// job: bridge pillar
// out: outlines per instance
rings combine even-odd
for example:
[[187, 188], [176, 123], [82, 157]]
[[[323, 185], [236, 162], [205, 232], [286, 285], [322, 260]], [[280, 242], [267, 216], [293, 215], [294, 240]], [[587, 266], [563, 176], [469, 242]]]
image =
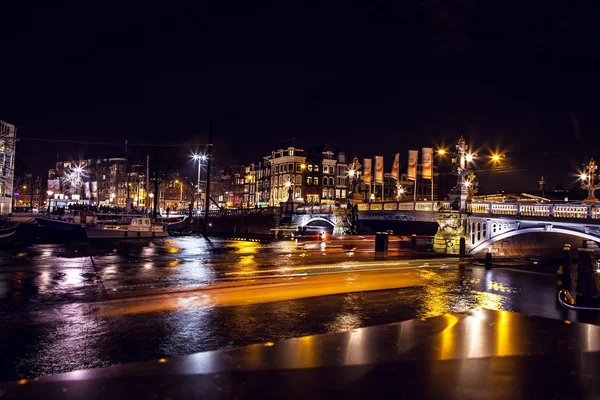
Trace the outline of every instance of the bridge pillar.
[[466, 219], [468, 215], [456, 212], [440, 212], [435, 215], [436, 220], [438, 223], [438, 231], [434, 237], [433, 248], [435, 252], [445, 254], [460, 254], [461, 244], [461, 239], [465, 240], [466, 236]]

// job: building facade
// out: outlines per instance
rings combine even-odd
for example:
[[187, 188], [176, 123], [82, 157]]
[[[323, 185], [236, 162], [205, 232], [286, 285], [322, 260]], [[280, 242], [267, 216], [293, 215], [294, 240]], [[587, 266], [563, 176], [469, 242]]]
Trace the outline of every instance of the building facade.
[[0, 120], [0, 214], [7, 214], [12, 212], [14, 172], [16, 145], [16, 130], [15, 126]]
[[306, 166], [305, 164], [306, 158], [303, 150], [293, 147], [289, 147], [286, 149], [280, 149], [273, 152], [268, 160], [270, 165], [271, 173], [270, 196], [270, 204], [276, 206], [280, 203], [288, 200], [289, 195], [288, 191], [292, 189], [292, 197], [295, 202], [304, 202], [303, 183], [303, 170]]

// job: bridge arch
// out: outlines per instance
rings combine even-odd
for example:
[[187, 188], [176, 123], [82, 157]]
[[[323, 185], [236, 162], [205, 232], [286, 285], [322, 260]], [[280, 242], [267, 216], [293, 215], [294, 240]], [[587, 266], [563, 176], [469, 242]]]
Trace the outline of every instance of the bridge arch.
[[304, 227], [313, 222], [321, 221], [329, 223], [332, 227], [335, 227], [335, 223], [329, 219], [322, 217], [313, 217], [309, 219], [308, 219], [300, 224], [300, 226]]
[[600, 242], [600, 237], [573, 230], [556, 227], [553, 227], [549, 230], [542, 226], [536, 227], [513, 230], [499, 234], [488, 240], [477, 245], [470, 249], [469, 254], [475, 254], [489, 247], [494, 243], [501, 240], [518, 235], [530, 233], [559, 233], [574, 236], [593, 241]]

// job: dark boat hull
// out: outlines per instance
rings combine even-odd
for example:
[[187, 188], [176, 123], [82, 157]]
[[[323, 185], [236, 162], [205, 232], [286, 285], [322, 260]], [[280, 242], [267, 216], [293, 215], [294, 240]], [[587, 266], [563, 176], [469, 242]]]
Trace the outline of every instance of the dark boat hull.
[[38, 225], [43, 228], [64, 232], [71, 232], [76, 233], [81, 232], [81, 234], [84, 230], [83, 225], [70, 222], [53, 219], [41, 217], [35, 219]]
[[12, 225], [4, 228], [0, 228], [0, 242], [9, 242], [12, 238], [16, 232], [19, 226], [19, 223], [15, 223]]
[[187, 217], [186, 215], [181, 221], [170, 223], [166, 226], [166, 230], [169, 232], [181, 231], [185, 228]]

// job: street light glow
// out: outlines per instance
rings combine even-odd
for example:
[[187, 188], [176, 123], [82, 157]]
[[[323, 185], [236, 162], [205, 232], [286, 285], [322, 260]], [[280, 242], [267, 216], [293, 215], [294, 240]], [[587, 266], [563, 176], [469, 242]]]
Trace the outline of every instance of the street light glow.
[[351, 179], [352, 178], [355, 176], [355, 171], [352, 169], [348, 171], [348, 175]]
[[587, 180], [588, 177], [586, 173], [582, 173], [580, 176], [580, 179], [583, 180]]
[[446, 154], [446, 150], [444, 149], [438, 149], [437, 152], [439, 155], [444, 155]]
[[306, 164], [301, 164], [301, 166], [300, 166], [303, 171], [306, 167]]
[[492, 158], [492, 161], [497, 162], [500, 160], [500, 155], [496, 154], [493, 154], [491, 158]]
[[472, 162], [473, 160], [473, 155], [469, 153], [469, 155], [468, 153], [465, 157], [465, 160], [468, 162]]
[[471, 184], [471, 182], [467, 181], [466, 181], [462, 184], [466, 187], [469, 187]]

